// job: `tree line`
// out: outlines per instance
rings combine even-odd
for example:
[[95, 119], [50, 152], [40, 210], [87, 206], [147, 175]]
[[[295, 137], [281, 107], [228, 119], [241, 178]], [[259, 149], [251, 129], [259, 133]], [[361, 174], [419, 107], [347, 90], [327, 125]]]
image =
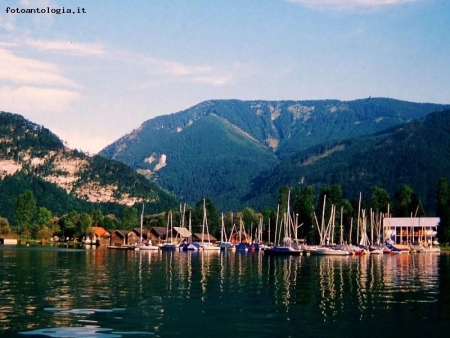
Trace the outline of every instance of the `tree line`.
[[[202, 233], [205, 211], [209, 233], [220, 240], [223, 225], [226, 229], [225, 233], [228, 237], [233, 229], [237, 232], [242, 225], [246, 233], [255, 237], [261, 224], [263, 241], [274, 241], [277, 224], [289, 207], [290, 215], [298, 226], [297, 238], [304, 238], [310, 243], [317, 243], [319, 238], [318, 224], [329, 220], [333, 206], [337, 212], [334, 226], [338, 228], [340, 224], [344, 225], [344, 238], [356, 238], [356, 233], [351, 233], [350, 224], [358, 219], [358, 211], [363, 209], [381, 215], [395, 217], [423, 217], [427, 215], [418, 196], [408, 184], [402, 184], [392, 197], [386, 189], [376, 185], [371, 187], [369, 196], [363, 196], [351, 200], [344, 198], [341, 185], [323, 185], [317, 193], [312, 186], [298, 185], [294, 187], [284, 186], [278, 191], [278, 207], [265, 207], [258, 211], [248, 207], [236, 212], [219, 213], [218, 208], [211, 199], [200, 200], [194, 206], [180, 205], [179, 210], [167, 210], [158, 214], [144, 215], [143, 226], [147, 229], [154, 227], [167, 227], [169, 223], [175, 226], [191, 227], [193, 233]], [[88, 213], [73, 210], [59, 217], [54, 215], [46, 207], [38, 207], [36, 198], [30, 189], [17, 197], [15, 201], [14, 218], [14, 226], [6, 217], [0, 217], [0, 235], [15, 236], [24, 240], [48, 240], [55, 236], [64, 239], [79, 239], [92, 236], [92, 227], [99, 226], [108, 230], [137, 228], [140, 224], [141, 205], [127, 206], [123, 207], [120, 217], [110, 214], [104, 215], [101, 209], [95, 207]], [[450, 242], [450, 184], [447, 178], [441, 178], [437, 184], [436, 203], [436, 216], [440, 217], [439, 236], [440, 242]], [[356, 232], [356, 225], [351, 231]]]

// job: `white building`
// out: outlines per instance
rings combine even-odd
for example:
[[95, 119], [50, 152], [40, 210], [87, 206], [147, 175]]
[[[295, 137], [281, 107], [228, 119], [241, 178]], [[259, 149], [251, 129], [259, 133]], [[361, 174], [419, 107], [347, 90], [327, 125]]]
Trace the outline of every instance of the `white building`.
[[407, 217], [403, 218], [384, 218], [383, 223], [383, 232], [385, 241], [398, 244], [417, 243], [427, 244], [437, 242], [437, 231], [440, 221], [440, 217]]

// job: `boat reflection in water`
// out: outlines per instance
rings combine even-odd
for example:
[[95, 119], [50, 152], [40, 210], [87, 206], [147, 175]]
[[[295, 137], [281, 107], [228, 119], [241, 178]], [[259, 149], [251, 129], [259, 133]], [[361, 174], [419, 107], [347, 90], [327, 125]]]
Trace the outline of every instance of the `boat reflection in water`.
[[[378, 332], [390, 338], [401, 334], [416, 337], [432, 333], [438, 335], [448, 331], [450, 320], [450, 292], [447, 286], [450, 282], [450, 256], [429, 254], [346, 256], [275, 256], [257, 252], [221, 251], [184, 251], [68, 250], [25, 248], [0, 248], [1, 278], [0, 291], [0, 336], [17, 337], [18, 333], [57, 336], [59, 331], [65, 328], [78, 328], [65, 332], [66, 336], [73, 336], [74, 331], [92, 337], [119, 337], [131, 334], [135, 337], [155, 336], [160, 337], [215, 334], [241, 337], [270, 335], [280, 337], [315, 336], [367, 336]], [[201, 331], [212, 326], [214, 331]]]

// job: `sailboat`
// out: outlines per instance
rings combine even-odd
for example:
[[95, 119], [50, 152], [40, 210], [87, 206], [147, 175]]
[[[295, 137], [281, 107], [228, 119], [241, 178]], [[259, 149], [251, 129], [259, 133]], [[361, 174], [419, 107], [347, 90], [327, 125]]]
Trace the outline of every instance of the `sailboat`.
[[[224, 221], [224, 217], [222, 212], [222, 220], [221, 237], [221, 241], [219, 246], [221, 250], [235, 250], [235, 245], [231, 242], [228, 240], [225, 228]], [[232, 220], [231, 221], [232, 223]]]
[[[287, 210], [285, 215], [284, 213], [284, 220], [280, 223], [283, 224], [283, 231], [281, 231], [281, 224], [280, 226], [280, 230], [279, 234], [284, 236], [281, 244], [274, 245], [271, 249], [266, 249], [264, 252], [268, 254], [277, 255], [301, 255], [303, 251], [302, 249], [298, 247], [298, 243], [292, 240], [291, 236], [292, 228], [292, 220], [291, 220], [289, 203], [290, 199], [290, 190], [288, 195]], [[279, 206], [277, 212], [277, 222], [278, 223]], [[298, 231], [295, 229], [295, 233]], [[277, 223], [276, 225], [276, 230], [277, 228]]]
[[[181, 243], [179, 247], [180, 250], [185, 251], [197, 251], [201, 248], [199, 243], [197, 242], [192, 242], [192, 225], [191, 221], [192, 217], [191, 216], [191, 211], [189, 214], [189, 218], [188, 231], [189, 235], [187, 241], [188, 242]], [[184, 218], [184, 212], [183, 214], [183, 220]]]
[[144, 203], [142, 206], [142, 210], [140, 220], [140, 238], [139, 243], [138, 243], [134, 246], [135, 250], [159, 250], [159, 247], [155, 245], [152, 245], [151, 239], [145, 243], [143, 241], [143, 228], [144, 208]]
[[[343, 245], [342, 232], [342, 228], [343, 226], [341, 222], [341, 241], [340, 246], [334, 246], [334, 227], [336, 210], [336, 206], [332, 203], [331, 209], [331, 213], [329, 221], [327, 226], [325, 228], [325, 214], [326, 196], [324, 196], [324, 200], [323, 204], [321, 225], [318, 224], [317, 217], [315, 217], [317, 226], [319, 231], [320, 239], [320, 246], [316, 247], [309, 247], [308, 251], [311, 255], [342, 256], [346, 256], [350, 254], [348, 247]], [[341, 208], [341, 220], [342, 222], [342, 210]]]
[[[204, 249], [202, 250], [215, 251], [220, 251], [220, 246], [215, 244], [211, 243], [210, 238], [207, 220], [206, 207], [205, 200], [203, 200], [203, 213], [202, 234], [202, 239], [200, 243], [200, 246]], [[205, 234], [207, 237], [207, 241], [205, 241]]]
[[[168, 214], [167, 226], [166, 233], [166, 243], [160, 245], [160, 249], [163, 250], [175, 250], [177, 249], [177, 245], [174, 243], [173, 242], [173, 238], [172, 233], [173, 235], [172, 216], [172, 210], [170, 210]], [[170, 234], [170, 242], [168, 242], [169, 234]], [[170, 233], [169, 231], [169, 223], [170, 225]]]

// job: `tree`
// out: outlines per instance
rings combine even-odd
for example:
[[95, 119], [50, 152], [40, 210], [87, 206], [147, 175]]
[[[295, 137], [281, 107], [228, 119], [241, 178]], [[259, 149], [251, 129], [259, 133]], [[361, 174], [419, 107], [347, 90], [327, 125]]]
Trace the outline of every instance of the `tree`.
[[116, 215], [111, 214], [107, 214], [109, 215], [104, 216], [103, 221], [103, 227], [106, 229], [112, 230], [113, 229], [117, 229], [119, 225], [119, 222], [115, 216]]
[[221, 220], [217, 208], [211, 199], [205, 199], [197, 202], [193, 211], [193, 232], [201, 232], [203, 223], [203, 204], [205, 205], [207, 222], [208, 222], [208, 230], [210, 234], [216, 237], [220, 238], [221, 224]]
[[20, 231], [25, 237], [29, 237], [31, 232], [31, 223], [35, 213], [36, 209], [36, 198], [31, 190], [27, 190], [27, 191], [19, 195], [16, 200], [15, 207], [14, 217], [16, 222], [19, 227]]
[[246, 209], [245, 207], [241, 213], [242, 220], [244, 224], [246, 233], [251, 234], [249, 235], [253, 238], [254, 236], [255, 230], [259, 223], [260, 219], [262, 215], [257, 213], [252, 209], [248, 207]]
[[52, 229], [47, 226], [43, 226], [38, 232], [38, 238], [40, 238], [43, 245], [44, 243], [52, 237], [54, 233]]
[[121, 224], [122, 222], [122, 228], [125, 229], [129, 230], [133, 229], [137, 227], [139, 223], [138, 220], [138, 212], [136, 208], [134, 207], [124, 207], [122, 213], [122, 219]]
[[450, 242], [450, 187], [447, 178], [440, 178], [437, 185], [436, 200], [436, 214], [440, 219], [440, 223], [438, 229], [438, 233], [440, 241], [446, 243]]
[[11, 234], [12, 231], [8, 220], [7, 218], [0, 217], [0, 234], [4, 235], [8, 235]]
[[92, 224], [96, 226], [100, 226], [103, 225], [103, 221], [104, 217], [101, 209], [93, 209], [90, 214], [90, 215], [92, 218]]
[[371, 206], [375, 212], [376, 211], [386, 213], [387, 213], [388, 206], [390, 203], [390, 196], [388, 192], [384, 189], [380, 187], [376, 186], [372, 186], [371, 189]]
[[85, 213], [80, 213], [82, 214], [79, 214], [75, 221], [75, 225], [76, 229], [75, 235], [76, 237], [80, 237], [88, 235], [91, 231], [92, 223], [92, 219], [90, 215]]
[[72, 211], [67, 214], [62, 216], [59, 220], [59, 224], [61, 231], [61, 235], [63, 239], [72, 238], [74, 237], [76, 230], [76, 226], [74, 221], [78, 214], [76, 211]]
[[39, 227], [41, 228], [49, 224], [52, 218], [52, 214], [51, 211], [44, 207], [39, 207], [38, 210], [36, 218], [36, 222]]
[[299, 187], [294, 188], [293, 195], [293, 209], [297, 216], [298, 214], [298, 222], [303, 225], [300, 229], [300, 235], [303, 237], [308, 236], [311, 242], [312, 239], [314, 226], [314, 214], [315, 196], [313, 186]]
[[415, 199], [413, 190], [410, 186], [406, 184], [402, 184], [395, 194], [395, 202], [394, 206], [395, 216], [400, 217], [411, 217], [411, 214], [414, 212], [415, 208], [412, 204]]
[[290, 187], [288, 186], [282, 186], [279, 191], [278, 202], [280, 213], [281, 215], [286, 212], [288, 203], [289, 202], [288, 200], [290, 189]]

